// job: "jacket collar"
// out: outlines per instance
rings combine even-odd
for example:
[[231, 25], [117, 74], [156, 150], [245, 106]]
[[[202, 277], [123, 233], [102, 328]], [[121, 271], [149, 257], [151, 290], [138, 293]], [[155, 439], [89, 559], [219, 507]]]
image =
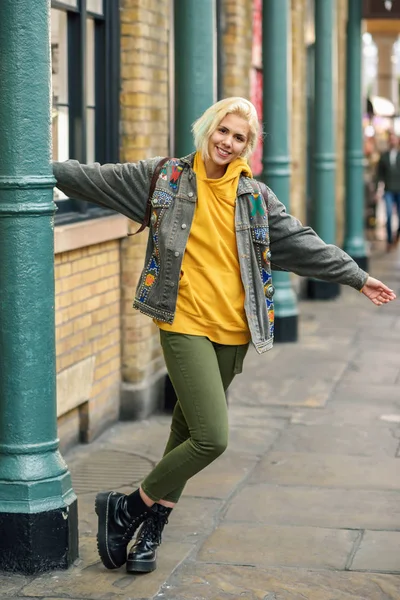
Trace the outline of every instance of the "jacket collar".
[[[251, 182], [251, 178], [242, 175], [239, 179], [238, 189], [237, 196], [240, 196], [246, 194], [251, 194], [254, 192], [254, 188]], [[193, 165], [194, 159], [196, 152], [193, 152], [188, 155], [179, 159], [184, 164], [192, 169]]]
[[193, 152], [188, 155], [184, 157], [180, 158], [180, 161], [184, 163], [190, 167], [193, 167], [194, 158], [196, 153], [197, 152]]

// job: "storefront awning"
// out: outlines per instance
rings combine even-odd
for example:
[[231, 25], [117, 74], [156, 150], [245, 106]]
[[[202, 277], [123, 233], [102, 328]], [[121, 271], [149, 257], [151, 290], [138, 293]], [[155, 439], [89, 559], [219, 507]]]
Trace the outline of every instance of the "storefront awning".
[[388, 117], [393, 117], [395, 114], [395, 107], [393, 103], [388, 99], [384, 97], [378, 96], [371, 96], [368, 100], [368, 113], [375, 116]]

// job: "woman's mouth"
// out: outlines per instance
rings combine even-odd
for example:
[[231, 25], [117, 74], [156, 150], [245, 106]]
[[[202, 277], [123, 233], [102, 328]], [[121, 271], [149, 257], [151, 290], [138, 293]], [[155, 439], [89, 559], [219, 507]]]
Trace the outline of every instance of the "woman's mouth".
[[230, 156], [230, 152], [227, 151], [217, 146], [216, 145], [216, 150], [218, 155], [222, 158], [225, 159], [229, 157]]

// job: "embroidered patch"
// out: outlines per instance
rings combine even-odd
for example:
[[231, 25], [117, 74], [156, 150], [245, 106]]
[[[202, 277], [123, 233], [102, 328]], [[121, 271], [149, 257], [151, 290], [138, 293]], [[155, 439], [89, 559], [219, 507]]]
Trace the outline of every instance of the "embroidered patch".
[[154, 207], [164, 207], [168, 206], [172, 203], [173, 197], [172, 195], [165, 191], [156, 189], [152, 197], [151, 202]]
[[178, 188], [178, 182], [183, 170], [183, 167], [179, 164], [174, 164], [172, 166], [170, 182], [169, 183], [171, 188], [176, 192]]
[[270, 332], [272, 336], [274, 333], [274, 302], [268, 299], [266, 299], [267, 311], [268, 315], [268, 319], [270, 327]]
[[264, 206], [263, 197], [258, 193], [253, 193], [251, 196], [251, 202], [252, 206], [250, 215], [253, 217], [257, 215], [257, 213], [261, 215], [259, 216], [264, 216], [266, 211]]
[[149, 291], [153, 285], [159, 273], [159, 264], [156, 257], [153, 256], [148, 267], [145, 277], [139, 300], [143, 301], [147, 298]]
[[159, 254], [158, 241], [159, 240], [157, 231], [154, 231], [153, 234], [152, 238], [153, 236], [154, 253], [157, 259], [159, 258]]
[[159, 179], [160, 178], [164, 180], [167, 180], [167, 168], [166, 164], [164, 164], [160, 171]]
[[253, 230], [254, 240], [263, 243], [267, 243], [268, 238], [269, 228], [267, 227], [254, 227]]
[[266, 289], [267, 287], [270, 283], [272, 279], [272, 277], [270, 273], [265, 269], [263, 267], [262, 272], [262, 278], [264, 290], [264, 293], [266, 293]]

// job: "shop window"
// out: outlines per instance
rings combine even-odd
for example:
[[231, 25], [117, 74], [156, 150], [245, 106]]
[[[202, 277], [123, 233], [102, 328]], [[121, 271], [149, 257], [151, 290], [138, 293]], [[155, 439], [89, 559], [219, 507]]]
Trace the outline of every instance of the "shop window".
[[[119, 16], [118, 2], [112, 0], [53, 0], [51, 11], [52, 103], [53, 160], [63, 161], [69, 158], [78, 160], [83, 163], [100, 162], [119, 162], [119, 75], [120, 53]], [[56, 215], [56, 224], [95, 218], [111, 212], [101, 208], [69, 198], [55, 189], [55, 198], [58, 208]]]

